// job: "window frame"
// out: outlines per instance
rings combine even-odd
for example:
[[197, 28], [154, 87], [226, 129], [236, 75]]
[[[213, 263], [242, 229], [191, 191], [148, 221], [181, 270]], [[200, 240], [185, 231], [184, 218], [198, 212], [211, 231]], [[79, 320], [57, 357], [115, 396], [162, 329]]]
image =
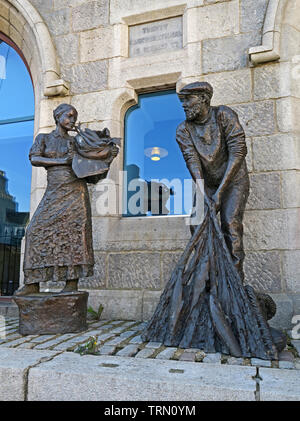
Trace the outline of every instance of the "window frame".
[[[156, 96], [168, 94], [176, 94], [176, 86], [167, 86], [163, 88], [155, 90], [151, 89], [142, 89], [137, 92], [138, 100], [137, 104], [133, 105], [127, 109], [124, 118], [123, 133], [124, 145], [123, 160], [122, 164], [123, 170], [124, 172], [126, 168], [127, 150], [127, 142], [126, 135], [127, 121], [129, 117], [132, 112], [140, 107], [140, 96]], [[135, 218], [139, 219], [141, 218], [145, 219], [154, 218], [162, 218], [166, 217], [170, 218], [181, 217], [190, 217], [190, 214], [186, 213], [176, 214], [149, 215], [129, 215], [124, 213], [124, 194], [127, 195], [125, 192], [126, 186], [124, 182], [124, 177], [123, 175], [122, 190], [122, 210], [121, 217], [125, 219], [130, 217], [130, 219]]]

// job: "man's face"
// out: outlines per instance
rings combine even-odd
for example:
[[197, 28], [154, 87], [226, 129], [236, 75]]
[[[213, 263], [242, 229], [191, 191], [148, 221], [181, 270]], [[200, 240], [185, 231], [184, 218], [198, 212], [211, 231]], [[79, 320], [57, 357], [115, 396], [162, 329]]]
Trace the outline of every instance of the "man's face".
[[179, 98], [182, 103], [183, 108], [186, 115], [186, 119], [189, 121], [192, 121], [205, 115], [205, 114], [207, 110], [208, 106], [206, 103], [205, 98], [201, 95], [195, 95], [191, 94], [189, 95], [180, 95]]

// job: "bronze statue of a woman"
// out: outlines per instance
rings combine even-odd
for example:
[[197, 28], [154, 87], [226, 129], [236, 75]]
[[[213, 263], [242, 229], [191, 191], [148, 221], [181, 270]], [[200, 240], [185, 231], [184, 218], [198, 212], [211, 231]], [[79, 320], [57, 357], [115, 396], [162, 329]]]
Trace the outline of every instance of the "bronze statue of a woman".
[[[30, 160], [33, 166], [47, 168], [47, 189], [27, 228], [26, 235], [24, 263], [24, 271], [25, 285], [16, 292], [17, 296], [33, 294], [39, 292], [39, 283], [50, 281], [54, 282], [65, 281], [65, 287], [62, 292], [76, 291], [79, 278], [91, 276], [93, 272], [94, 260], [92, 240], [92, 231], [91, 212], [87, 183], [96, 181], [91, 177], [84, 177], [78, 178], [73, 169], [72, 164], [75, 158], [80, 156], [81, 162], [88, 161], [90, 157], [102, 162], [98, 171], [102, 179], [106, 174], [111, 162], [118, 153], [118, 149], [109, 136], [109, 132], [106, 128], [103, 132], [88, 131], [96, 138], [94, 151], [92, 141], [84, 137], [85, 133], [76, 127], [77, 111], [73, 106], [66, 104], [60, 104], [53, 113], [57, 128], [48, 134], [38, 134], [29, 154]], [[75, 138], [70, 136], [67, 132], [76, 130], [80, 133]], [[89, 149], [85, 150], [85, 140], [87, 140]]]

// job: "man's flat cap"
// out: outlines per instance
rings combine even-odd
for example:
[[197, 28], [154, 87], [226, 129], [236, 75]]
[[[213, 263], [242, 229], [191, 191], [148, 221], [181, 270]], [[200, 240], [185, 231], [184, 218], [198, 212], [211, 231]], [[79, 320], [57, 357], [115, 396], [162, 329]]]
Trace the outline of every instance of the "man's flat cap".
[[183, 95], [207, 93], [211, 99], [213, 93], [213, 89], [211, 85], [207, 82], [195, 82], [185, 85], [178, 93], [178, 95]]

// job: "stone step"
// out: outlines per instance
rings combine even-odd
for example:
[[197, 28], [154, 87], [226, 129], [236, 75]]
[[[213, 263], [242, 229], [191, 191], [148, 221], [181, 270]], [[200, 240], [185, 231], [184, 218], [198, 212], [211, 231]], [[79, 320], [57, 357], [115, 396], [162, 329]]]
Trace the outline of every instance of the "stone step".
[[[132, 358], [104, 355], [97, 356], [87, 355], [82, 356], [71, 352], [59, 352], [40, 350], [0, 348], [0, 377], [2, 381], [0, 391], [0, 401], [12, 400], [49, 401], [177, 401], [254, 401], [256, 388], [255, 376], [257, 367], [219, 364], [203, 364], [181, 361], [172, 361], [153, 359]], [[285, 401], [293, 400], [300, 401], [300, 393], [299, 370], [292, 370], [265, 368], [260, 368], [260, 400]]]

